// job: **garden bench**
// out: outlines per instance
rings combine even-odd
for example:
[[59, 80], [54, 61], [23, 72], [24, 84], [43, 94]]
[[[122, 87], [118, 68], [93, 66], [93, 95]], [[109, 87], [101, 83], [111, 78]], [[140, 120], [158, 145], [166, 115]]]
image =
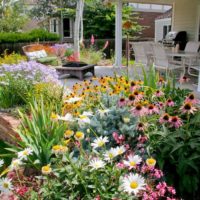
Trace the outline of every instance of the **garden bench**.
[[56, 67], [56, 70], [62, 74], [69, 74], [73, 76], [77, 77], [81, 80], [83, 80], [85, 74], [89, 72], [93, 74], [94, 77], [95, 75], [95, 71], [94, 69], [95, 65], [91, 65], [93, 64], [79, 67]]
[[22, 47], [24, 54], [27, 56], [28, 60], [34, 60], [39, 62], [40, 63], [50, 65], [59, 65], [59, 61], [58, 57], [54, 55], [53, 50], [50, 46], [46, 46], [36, 43], [38, 44], [33, 44], [25, 46]]

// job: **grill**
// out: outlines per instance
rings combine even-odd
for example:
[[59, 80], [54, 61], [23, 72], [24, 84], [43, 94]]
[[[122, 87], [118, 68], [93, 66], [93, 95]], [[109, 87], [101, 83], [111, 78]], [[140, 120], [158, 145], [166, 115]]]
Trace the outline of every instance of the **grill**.
[[187, 43], [187, 32], [185, 31], [181, 31], [179, 32], [169, 32], [163, 40], [162, 42], [164, 46], [170, 47], [174, 47], [178, 44], [179, 44], [179, 48], [180, 50], [184, 50]]

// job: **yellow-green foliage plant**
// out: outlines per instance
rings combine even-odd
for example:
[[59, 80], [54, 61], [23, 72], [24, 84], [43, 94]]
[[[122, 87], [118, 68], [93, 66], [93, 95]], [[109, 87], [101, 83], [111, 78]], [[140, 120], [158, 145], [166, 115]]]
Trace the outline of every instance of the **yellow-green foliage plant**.
[[4, 52], [0, 57], [0, 65], [7, 64], [17, 64], [22, 61], [26, 61], [27, 60], [26, 57], [20, 54], [13, 52], [10, 54], [9, 55], [6, 49]]

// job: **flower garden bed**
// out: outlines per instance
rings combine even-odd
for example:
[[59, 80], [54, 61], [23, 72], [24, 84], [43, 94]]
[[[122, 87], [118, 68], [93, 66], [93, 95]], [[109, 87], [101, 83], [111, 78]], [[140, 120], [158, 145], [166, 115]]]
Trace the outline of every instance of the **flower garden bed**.
[[[199, 155], [200, 149], [200, 117], [199, 102], [190, 91], [177, 88], [152, 72], [148, 77], [144, 72], [144, 81], [130, 80], [126, 77], [108, 77], [94, 78], [79, 84], [75, 84], [72, 91], [67, 90], [59, 102], [53, 101], [47, 104], [39, 99], [34, 100], [31, 104], [29, 110], [29, 115], [23, 112], [19, 113], [21, 124], [17, 131], [21, 139], [16, 141], [18, 146], [11, 146], [12, 162], [6, 165], [2, 159], [0, 162], [1, 172], [0, 188], [3, 199], [16, 197], [24, 199], [77, 199], [98, 200], [102, 199], [123, 200], [135, 199], [152, 200], [162, 199], [173, 200], [183, 198], [198, 199], [199, 184], [198, 180], [200, 176], [199, 167], [200, 159]], [[62, 107], [57, 105], [62, 101]]]

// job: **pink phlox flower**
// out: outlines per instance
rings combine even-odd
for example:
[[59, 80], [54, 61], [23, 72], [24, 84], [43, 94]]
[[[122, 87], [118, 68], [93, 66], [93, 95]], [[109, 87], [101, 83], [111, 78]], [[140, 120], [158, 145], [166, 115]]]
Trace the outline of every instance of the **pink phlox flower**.
[[167, 184], [165, 182], [161, 182], [156, 186], [156, 190], [157, 188], [159, 190], [159, 194], [160, 196], [164, 196], [167, 190]]
[[140, 136], [137, 138], [138, 142], [139, 142], [143, 144], [144, 143], [148, 140], [147, 136], [138, 135]]
[[154, 168], [154, 172], [153, 176], [158, 179], [161, 179], [159, 178], [163, 177], [163, 172], [161, 170], [155, 169]]
[[117, 144], [122, 144], [124, 142], [125, 138], [125, 136], [123, 135], [117, 135], [119, 134], [115, 132], [114, 131], [112, 135]]
[[20, 186], [15, 189], [15, 190], [18, 195], [23, 196], [28, 192], [29, 188], [25, 186]]
[[120, 169], [124, 169], [125, 167], [124, 163], [122, 162], [120, 162], [116, 164], [116, 167]]
[[174, 195], [176, 194], [176, 191], [173, 187], [169, 186], [167, 188], [168, 192]]

